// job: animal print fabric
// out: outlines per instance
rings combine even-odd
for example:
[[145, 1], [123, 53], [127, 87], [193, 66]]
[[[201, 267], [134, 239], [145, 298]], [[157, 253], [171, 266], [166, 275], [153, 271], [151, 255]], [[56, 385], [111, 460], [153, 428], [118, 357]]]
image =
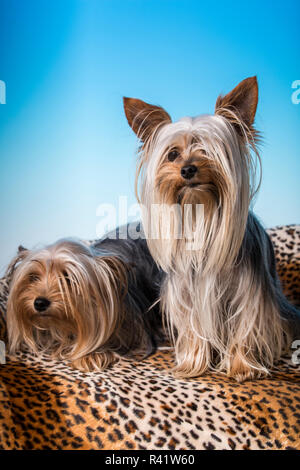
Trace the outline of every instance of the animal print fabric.
[[[240, 384], [224, 376], [211, 373], [196, 379], [177, 380], [171, 374], [172, 352], [166, 348], [140, 363], [124, 359], [102, 373], [84, 373], [71, 369], [67, 363], [53, 361], [45, 356], [35, 357], [25, 351], [19, 354], [15, 360], [8, 357], [6, 364], [0, 366], [0, 449], [145, 449], [149, 450], [162, 449], [300, 449], [300, 366], [292, 362], [292, 354], [300, 360], [295, 351], [291, 351], [291, 355], [282, 359], [270, 377]], [[278, 227], [269, 231], [275, 247], [278, 270], [285, 290], [290, 299], [297, 303], [299, 299], [299, 280], [300, 226]], [[3, 278], [0, 282], [0, 338], [5, 339], [5, 305], [8, 289], [7, 281]]]

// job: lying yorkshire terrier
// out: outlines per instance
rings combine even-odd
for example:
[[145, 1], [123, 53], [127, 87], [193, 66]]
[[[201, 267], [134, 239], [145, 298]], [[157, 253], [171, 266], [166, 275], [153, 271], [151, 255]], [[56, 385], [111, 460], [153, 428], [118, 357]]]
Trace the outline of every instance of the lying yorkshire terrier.
[[131, 240], [120, 240], [118, 230], [116, 239], [105, 238], [89, 246], [78, 241], [70, 240], [61, 240], [41, 250], [30, 251], [22, 248], [9, 267], [8, 272], [12, 277], [7, 307], [7, 323], [9, 343], [9, 350], [12, 355], [25, 344], [33, 353], [45, 352], [56, 358], [69, 360], [74, 367], [85, 371], [100, 370], [115, 362], [119, 356], [144, 357], [153, 352], [159, 342], [163, 339], [159, 309], [157, 305], [161, 276], [148, 251], [146, 243], [143, 239]]

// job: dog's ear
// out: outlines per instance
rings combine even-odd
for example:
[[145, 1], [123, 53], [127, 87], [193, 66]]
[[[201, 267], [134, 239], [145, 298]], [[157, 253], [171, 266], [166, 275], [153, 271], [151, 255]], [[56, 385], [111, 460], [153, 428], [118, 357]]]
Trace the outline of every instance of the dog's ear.
[[141, 100], [133, 98], [128, 98], [124, 97], [123, 99], [125, 114], [127, 119], [130, 126], [138, 137], [144, 142], [145, 142], [150, 135], [162, 125], [171, 122], [171, 119], [169, 115], [162, 107], [151, 105]]
[[6, 271], [5, 276], [9, 278], [12, 276], [15, 270], [19, 264], [21, 262], [27, 257], [30, 252], [29, 250], [20, 245], [18, 248], [18, 252], [17, 254], [12, 260], [9, 264]]
[[110, 283], [112, 283], [116, 286], [122, 287], [127, 291], [128, 272], [129, 268], [123, 260], [116, 256], [104, 255], [95, 257], [96, 262], [99, 269], [108, 274], [110, 279]]
[[215, 110], [216, 114], [222, 115], [235, 123], [234, 118], [230, 119], [230, 112], [237, 114], [238, 118], [251, 130], [255, 117], [258, 100], [258, 85], [256, 76], [254, 76], [246, 79], [241, 82], [230, 92], [224, 96], [219, 96], [216, 102]]

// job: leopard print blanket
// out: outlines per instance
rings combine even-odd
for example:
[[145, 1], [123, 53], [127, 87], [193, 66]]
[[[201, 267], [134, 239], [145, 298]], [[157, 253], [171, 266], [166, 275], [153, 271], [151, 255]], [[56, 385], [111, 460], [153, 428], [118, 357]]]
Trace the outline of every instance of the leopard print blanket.
[[[145, 449], [149, 450], [166, 449], [186, 450], [195, 449], [300, 449], [300, 364], [300, 354], [296, 350], [279, 362], [270, 377], [240, 384], [226, 377], [211, 373], [197, 379], [177, 380], [169, 372], [172, 361], [172, 353], [164, 348], [148, 359], [138, 363], [124, 359], [104, 372], [83, 373], [70, 368], [67, 363], [52, 361], [47, 356], [34, 357], [28, 352], [20, 353], [14, 361], [8, 357], [6, 364], [0, 364], [0, 449]], [[300, 226], [276, 227], [269, 232], [275, 247], [278, 271], [286, 294], [292, 302], [300, 304]], [[8, 291], [6, 280], [2, 278], [0, 285], [0, 338], [5, 339], [5, 302]]]

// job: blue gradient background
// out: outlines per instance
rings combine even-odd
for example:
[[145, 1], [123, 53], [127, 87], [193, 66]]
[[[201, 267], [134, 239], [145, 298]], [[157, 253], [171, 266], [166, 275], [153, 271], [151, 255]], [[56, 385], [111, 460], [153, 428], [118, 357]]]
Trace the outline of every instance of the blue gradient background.
[[299, 181], [300, 159], [299, 141], [300, 105], [291, 104], [292, 82], [300, 78], [299, 1], [251, 1], [251, 8], [243, 1], [209, 2], [186, 0], [23, 0], [0, 1], [0, 79], [7, 83], [7, 105], [0, 105], [0, 193], [1, 197], [0, 270], [6, 265], [20, 243], [30, 247], [70, 235], [87, 238], [95, 238], [97, 225], [96, 208], [101, 202], [117, 204], [119, 195], [128, 195], [129, 203], [134, 203], [135, 138], [123, 115], [121, 96], [134, 96], [165, 107], [174, 119], [213, 111], [216, 98], [220, 92], [227, 92], [245, 77], [257, 74], [261, 91], [256, 126], [263, 131], [266, 140], [262, 149], [263, 184], [254, 209], [266, 226], [299, 222]]

